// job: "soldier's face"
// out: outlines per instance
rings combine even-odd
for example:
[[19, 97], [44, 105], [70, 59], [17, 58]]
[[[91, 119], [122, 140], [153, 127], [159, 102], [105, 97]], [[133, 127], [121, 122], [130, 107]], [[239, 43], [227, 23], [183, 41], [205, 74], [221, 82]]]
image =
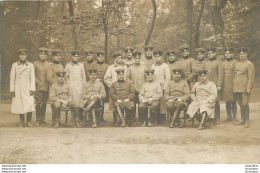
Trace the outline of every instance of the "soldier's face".
[[124, 79], [124, 74], [117, 74], [118, 79], [119, 81], [123, 81]]
[[145, 55], [148, 56], [152, 56], [152, 52], [153, 54], [152, 50], [148, 49], [149, 50], [145, 51]]
[[148, 82], [152, 82], [153, 80], [153, 75], [147, 75], [147, 80]]
[[97, 78], [97, 74], [91, 74], [90, 79], [91, 81], [95, 81]]
[[98, 62], [103, 62], [104, 60], [104, 56], [98, 56], [97, 59]]
[[187, 51], [182, 51], [182, 56], [184, 57], [188, 56], [190, 52], [188, 51], [190, 50], [185, 50]]
[[239, 56], [240, 60], [243, 61], [241, 60], [246, 60], [247, 58], [247, 53], [240, 53]]
[[163, 56], [157, 55], [155, 57], [157, 63], [163, 62], [162, 61], [162, 57]]
[[79, 56], [72, 56], [72, 61], [78, 62], [79, 60]]
[[27, 55], [25, 54], [21, 54], [20, 53], [19, 58], [21, 61], [25, 61], [27, 59]]
[[61, 57], [60, 55], [55, 55], [57, 56], [53, 56], [53, 60], [56, 61], [60, 61]]
[[140, 58], [135, 58], [135, 64], [140, 64]]
[[202, 83], [203, 82], [207, 81], [207, 75], [200, 75], [200, 79]]
[[199, 54], [201, 55], [197, 55], [197, 58], [200, 60], [204, 59], [205, 55], [203, 54]]
[[181, 74], [173, 74], [173, 77], [174, 81], [179, 81], [181, 78]]
[[89, 55], [87, 55], [86, 58], [87, 61], [92, 61], [93, 59], [93, 54]]
[[127, 58], [130, 59], [132, 58], [132, 53], [130, 52], [131, 53], [127, 53]]
[[168, 61], [171, 62], [175, 61], [176, 57], [175, 55], [172, 55], [168, 57]]
[[46, 60], [47, 58], [47, 54], [44, 54], [40, 53], [39, 56], [41, 60]]
[[65, 79], [65, 77], [58, 77], [58, 81], [61, 83], [63, 83]]
[[232, 58], [233, 56], [233, 54], [231, 53], [225, 53], [225, 57], [228, 59]]
[[208, 53], [208, 58], [210, 59], [216, 57], [216, 53], [214, 52], [210, 53]]

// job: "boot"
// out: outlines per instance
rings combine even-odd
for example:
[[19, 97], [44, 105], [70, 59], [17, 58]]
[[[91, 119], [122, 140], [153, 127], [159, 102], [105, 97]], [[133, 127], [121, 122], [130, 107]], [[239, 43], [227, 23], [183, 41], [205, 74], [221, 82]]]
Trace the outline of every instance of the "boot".
[[46, 107], [46, 103], [44, 104], [42, 104], [41, 109], [41, 114], [40, 123], [43, 124], [49, 124], [45, 121]]
[[152, 127], [153, 125], [151, 121], [149, 121], [148, 126], [148, 127]]
[[19, 127], [22, 128], [20, 127], [25, 127], [24, 118], [24, 114], [20, 114], [20, 122]]
[[95, 110], [93, 109], [92, 109], [93, 123], [92, 128], [96, 128], [97, 127], [96, 118]]
[[40, 123], [41, 113], [41, 109], [39, 104], [37, 104], [36, 107], [36, 125], [34, 126], [39, 127]]
[[81, 127], [79, 123], [79, 108], [74, 108], [74, 112], [73, 110], [75, 118], [75, 127], [77, 128], [81, 128]]
[[222, 122], [232, 121], [231, 108], [232, 110], [231, 106], [231, 102], [229, 101], [227, 101], [226, 104], [226, 108], [227, 116], [226, 120], [225, 120]]
[[144, 121], [141, 125], [141, 127], [145, 127], [146, 125], [146, 121]]
[[40, 126], [40, 121], [38, 120], [36, 120], [36, 122], [35, 126], [38, 127]]
[[200, 130], [204, 129], [204, 123], [206, 119], [206, 112], [203, 112], [202, 115], [202, 119], [198, 128], [198, 130]]
[[235, 125], [244, 125], [245, 123], [245, 115], [244, 111], [245, 113], [243, 106], [240, 106], [241, 110], [241, 121], [232, 123]]
[[120, 126], [123, 127], [125, 127], [126, 123], [125, 122], [124, 116], [122, 112], [120, 107], [116, 107], [117, 109], [118, 115], [121, 121], [122, 122]]
[[237, 109], [237, 105], [235, 101], [233, 102], [231, 102], [231, 108], [233, 116], [233, 120], [236, 120]]
[[31, 122], [32, 114], [32, 112], [28, 112], [30, 113], [27, 113], [27, 119], [26, 120], [27, 124], [26, 122], [27, 127], [31, 127], [32, 129], [33, 126]]
[[114, 122], [112, 122], [116, 125], [114, 126], [117, 126], [117, 116], [116, 111], [113, 111], [113, 118]]
[[177, 121], [178, 125], [178, 128], [183, 128], [182, 122], [179, 118]]
[[249, 111], [250, 113], [249, 109], [249, 105], [245, 105], [247, 106], [244, 106], [244, 110], [245, 122], [245, 128], [249, 128]]
[[174, 113], [172, 120], [170, 124], [170, 128], [173, 128], [176, 120], [176, 115]]
[[59, 126], [59, 120], [57, 120], [55, 124], [54, 128], [58, 128]]

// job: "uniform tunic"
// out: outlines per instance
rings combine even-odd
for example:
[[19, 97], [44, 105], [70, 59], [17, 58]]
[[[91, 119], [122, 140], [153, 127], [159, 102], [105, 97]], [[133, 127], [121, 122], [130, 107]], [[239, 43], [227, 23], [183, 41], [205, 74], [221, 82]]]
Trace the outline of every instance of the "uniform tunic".
[[199, 77], [197, 72], [204, 70], [205, 70], [206, 62], [205, 60], [200, 61], [198, 60], [195, 61], [196, 71], [195, 69], [194, 73], [195, 71], [194, 82], [198, 82], [199, 81]]
[[135, 64], [131, 66], [127, 69], [127, 79], [132, 82], [133, 85], [135, 89], [135, 91], [139, 93], [143, 84], [144, 84], [145, 80], [145, 68], [144, 64], [141, 64], [137, 65]]
[[128, 68], [134, 64], [135, 62], [133, 58], [131, 60], [127, 59], [123, 59], [122, 61], [123, 65], [127, 67]]
[[104, 83], [110, 88], [114, 82], [116, 82], [118, 80], [116, 70], [115, 72], [116, 68], [120, 68], [121, 67], [125, 69], [125, 81], [126, 79], [126, 73], [127, 67], [122, 65], [113, 64], [109, 66], [105, 74], [104, 79]]
[[196, 82], [191, 92], [192, 103], [189, 105], [187, 113], [190, 117], [193, 117], [200, 108], [200, 113], [206, 111], [209, 117], [210, 118], [214, 118], [215, 102], [216, 102], [217, 94], [217, 90], [216, 86], [213, 81], [209, 81], [205, 83], [206, 84], [200, 82]]
[[181, 70], [182, 68], [183, 74], [183, 79], [185, 79], [192, 80], [194, 76], [196, 71], [196, 67], [195, 60], [191, 57], [187, 58], [182, 58], [179, 60], [180, 66]]
[[105, 63], [97, 63], [96, 65], [97, 71], [97, 75], [99, 80], [103, 83], [104, 83], [104, 77], [109, 65]]
[[242, 61], [244, 62], [239, 62], [235, 65], [234, 72], [234, 79], [233, 92], [245, 92], [248, 90], [252, 90], [255, 79], [255, 75], [254, 64], [249, 61]]
[[63, 65], [59, 64], [51, 63], [48, 67], [47, 73], [47, 77], [50, 87], [53, 83], [57, 82], [58, 77], [57, 77], [56, 73], [58, 72], [62, 72], [64, 69]]
[[170, 62], [167, 63], [169, 67], [171, 74], [171, 80], [173, 75], [173, 70], [180, 68], [180, 63], [177, 61], [172, 62], [174, 63], [168, 63]]
[[223, 70], [224, 74], [223, 75], [224, 77], [223, 82], [223, 86], [221, 91], [222, 99], [225, 101], [235, 101], [234, 95], [233, 92], [233, 80], [234, 72], [234, 68], [237, 63], [237, 61], [233, 59], [231, 60], [225, 60], [223, 63]]
[[68, 78], [72, 95], [72, 99], [71, 106], [76, 108], [80, 107], [82, 101], [81, 98], [82, 91], [83, 87], [86, 82], [86, 80], [84, 66], [83, 64], [79, 62], [76, 64], [75, 65], [72, 61], [71, 63], [68, 63], [65, 68], [66, 74]]
[[[57, 107], [61, 106], [60, 105], [60, 101], [63, 100], [64, 102], [64, 100], [68, 101], [69, 104], [69, 106], [72, 99], [72, 96], [69, 84], [65, 82], [66, 83], [61, 83], [57, 82], [53, 84], [50, 89], [50, 98], [51, 104], [53, 104]], [[66, 104], [65, 106], [67, 106]]]
[[36, 88], [36, 92], [37, 90], [47, 92], [49, 88], [49, 83], [47, 79], [47, 74], [48, 66], [51, 64], [47, 61], [43, 61], [45, 62], [40, 61], [36, 61], [35, 63], [34, 61], [35, 76]]
[[145, 99], [153, 98], [153, 100], [158, 101], [160, 100], [163, 95], [162, 89], [160, 84], [156, 82], [152, 81], [154, 82], [148, 82], [144, 83], [140, 91], [139, 96], [139, 100], [141, 101]]
[[186, 81], [182, 80], [181, 80], [177, 82], [173, 80], [166, 84], [164, 88], [165, 92], [165, 97], [166, 101], [170, 99], [175, 99], [175, 98], [183, 100], [186, 106], [187, 106], [187, 102], [189, 101], [190, 97], [190, 92], [189, 87]]
[[96, 62], [94, 61], [90, 63], [88, 62], [83, 63], [85, 71], [86, 79], [88, 82], [90, 80], [90, 76], [89, 75], [88, 70], [92, 70], [94, 66], [95, 68], [96, 66]]
[[88, 99], [92, 96], [101, 96], [103, 100], [106, 96], [106, 94], [105, 89], [102, 83], [98, 80], [97, 80], [93, 82], [90, 81], [88, 82], [84, 85], [82, 94], [81, 98], [84, 100], [90, 100]]
[[13, 63], [11, 70], [10, 77], [10, 92], [15, 92], [15, 97], [12, 97], [12, 101], [11, 112], [15, 114], [24, 114], [30, 112], [35, 111], [34, 104], [34, 97], [30, 95], [30, 91], [35, 91], [35, 73], [33, 64], [27, 61], [26, 62], [25, 64], [21, 64], [20, 61], [16, 61], [18, 62]]

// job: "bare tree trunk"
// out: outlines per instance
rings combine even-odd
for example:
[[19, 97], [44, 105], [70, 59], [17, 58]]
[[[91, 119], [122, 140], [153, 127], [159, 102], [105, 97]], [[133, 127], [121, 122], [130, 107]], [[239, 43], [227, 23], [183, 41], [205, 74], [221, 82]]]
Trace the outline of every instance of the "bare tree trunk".
[[[193, 13], [192, 15], [193, 9], [193, 0], [189, 0], [188, 3], [188, 13], [189, 21], [188, 19], [189, 24], [188, 22], [189, 30], [189, 34], [188, 41], [189, 39], [190, 50], [194, 50], [193, 49], [193, 43], [192, 45], [193, 41], [192, 43], [193, 38], [192, 40], [193, 26], [193, 21], [192, 19], [193, 15], [192, 17]], [[191, 52], [192, 55], [192, 51]]]
[[[39, 26], [38, 28], [38, 22], [37, 22], [35, 27], [36, 33], [36, 55], [38, 55], [39, 45], [39, 35], [38, 30]], [[38, 20], [40, 8], [40, 3], [42, 2], [38, 1], [37, 2], [37, 6], [36, 11], [35, 20]]]
[[155, 0], [152, 0], [153, 10], [153, 17], [151, 27], [145, 42], [145, 46], [148, 45], [149, 42], [154, 28], [156, 17], [156, 11], [157, 9]]
[[69, 8], [70, 20], [71, 30], [73, 43], [74, 49], [78, 49], [78, 45], [76, 33], [74, 25], [74, 13], [73, 8], [72, 1], [68, 1]]
[[196, 48], [200, 47], [200, 43], [199, 38], [200, 40], [199, 36], [200, 38], [200, 23], [204, 10], [205, 4], [205, 0], [202, 0], [201, 5], [200, 13], [199, 14], [196, 24], [196, 30], [194, 38], [195, 36], [195, 46]]

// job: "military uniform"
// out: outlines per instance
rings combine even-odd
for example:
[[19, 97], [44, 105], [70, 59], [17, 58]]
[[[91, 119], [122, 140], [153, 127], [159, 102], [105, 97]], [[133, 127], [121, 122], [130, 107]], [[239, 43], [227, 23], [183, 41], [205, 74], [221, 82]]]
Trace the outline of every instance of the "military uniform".
[[[50, 97], [51, 105], [56, 122], [55, 126], [56, 128], [59, 127], [60, 113], [60, 111], [61, 107], [65, 107], [70, 106], [71, 100], [72, 100], [72, 96], [69, 84], [66, 82], [60, 83], [62, 82], [57, 81], [51, 86], [50, 91]], [[60, 77], [65, 77], [65, 72], [57, 72], [56, 75]]]
[[[181, 126], [182, 128], [181, 122], [179, 119], [179, 115], [182, 110], [188, 105], [188, 102], [190, 98], [190, 91], [187, 82], [182, 79], [178, 80], [173, 80], [167, 83], [164, 87], [165, 94], [164, 95], [165, 99], [167, 102], [167, 110], [171, 115], [174, 114], [173, 117], [170, 127], [173, 127], [176, 120], [180, 128]], [[173, 75], [181, 75], [181, 70], [177, 69], [174, 69], [173, 71]]]
[[58, 62], [55, 62], [51, 63], [48, 67], [47, 73], [47, 77], [50, 87], [53, 83], [57, 82], [57, 78], [56, 73], [58, 72], [62, 72], [64, 69], [63, 65]]
[[[127, 67], [122, 65], [116, 64], [113, 64], [109, 65], [109, 66], [105, 74], [104, 79], [104, 83], [110, 88], [114, 82], [115, 82], [119, 79], [117, 79], [117, 74], [115, 70], [118, 68], [122, 68], [121, 67], [125, 69], [126, 71], [127, 69]], [[125, 75], [125, 80], [126, 78], [126, 73]]]
[[[144, 54], [143, 58], [142, 56], [141, 59], [144, 64], [146, 68], [146, 69], [150, 69], [153, 64], [155, 64], [155, 58], [154, 60], [153, 55], [149, 56], [148, 56]], [[153, 50], [153, 46], [149, 45], [145, 46], [144, 49], [145, 53], [147, 51], [152, 51]]]
[[[110, 88], [109, 94], [111, 98], [119, 116], [122, 122], [121, 126], [125, 126], [125, 118], [130, 122], [130, 126], [133, 121], [134, 102], [133, 102], [135, 95], [135, 91], [133, 86], [131, 83], [131, 82], [125, 80], [119, 81], [114, 82]], [[123, 68], [118, 68], [117, 71], [117, 73], [124, 74], [125, 69]], [[124, 117], [123, 112], [124, 110], [126, 113], [126, 117]], [[125, 102], [125, 99], [129, 99], [129, 102]], [[119, 99], [122, 102], [118, 102]]]
[[127, 56], [128, 53], [130, 55], [131, 53], [131, 57], [126, 56], [122, 61], [122, 64], [128, 68], [134, 64], [135, 62], [133, 58], [132, 53], [134, 52], [134, 48], [130, 47], [126, 47], [124, 50], [124, 52]]
[[[36, 91], [34, 97], [36, 101], [36, 120], [38, 125], [39, 125], [39, 121], [43, 122], [44, 124], [45, 120], [46, 105], [48, 98], [49, 83], [47, 79], [47, 74], [48, 66], [51, 64], [47, 61], [45, 60], [42, 60], [34, 62], [35, 76], [36, 87]], [[47, 51], [48, 52], [46, 48], [40, 48], [40, 53], [44, 55], [47, 55]]]
[[[254, 64], [246, 59], [244, 60], [239, 62], [235, 65], [234, 72], [234, 80], [233, 91], [235, 94], [236, 101], [237, 101], [241, 109], [242, 121], [238, 124], [244, 124], [245, 122], [245, 128], [249, 127], [249, 112], [250, 112], [249, 108], [250, 92], [252, 91], [253, 85], [255, 81], [255, 73]], [[247, 49], [242, 47], [239, 51], [240, 54], [244, 54], [247, 53]]]
[[[160, 100], [163, 95], [162, 88], [160, 84], [154, 81], [148, 82], [148, 81], [144, 83], [140, 91], [139, 96], [140, 103], [139, 106], [139, 113], [141, 121], [142, 122], [145, 124], [148, 120], [149, 122], [148, 126], [152, 126], [152, 124], [154, 121], [155, 115], [159, 108], [160, 104]], [[147, 112], [148, 106], [151, 106], [150, 110], [151, 112], [150, 117], [147, 118], [145, 115], [147, 115]], [[146, 71], [147, 75], [151, 76], [154, 74], [154, 70], [148, 70]], [[149, 101], [150, 98], [153, 101]]]

